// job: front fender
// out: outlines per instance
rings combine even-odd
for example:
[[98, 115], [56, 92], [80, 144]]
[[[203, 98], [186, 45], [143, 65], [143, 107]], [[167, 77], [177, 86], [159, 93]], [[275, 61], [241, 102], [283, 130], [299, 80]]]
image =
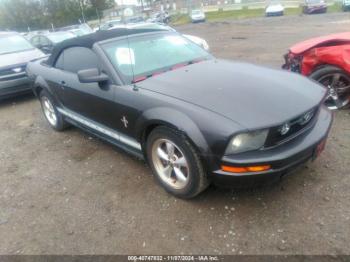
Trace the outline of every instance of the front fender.
[[45, 79], [41, 76], [39, 76], [41, 75], [37, 76], [34, 82], [33, 89], [34, 94], [35, 94], [38, 98], [41, 91], [42, 90], [44, 90], [48, 92], [54, 101], [56, 105], [61, 105], [61, 103], [57, 96]]
[[331, 65], [336, 66], [341, 68], [349, 73], [350, 71], [350, 45], [348, 44], [346, 45], [328, 46], [311, 49], [311, 50], [304, 54], [302, 65], [302, 74], [308, 76], [314, 72], [317, 67], [324, 65]]
[[137, 132], [136, 137], [142, 141], [143, 135], [145, 130], [154, 125], [164, 125], [172, 127], [182, 132], [191, 140], [202, 155], [210, 155], [211, 153], [210, 148], [207, 142], [202, 133], [196, 124], [185, 114], [175, 109], [168, 108], [164, 107], [157, 107], [145, 111], [137, 120], [135, 125]]
[[52, 92], [50, 92], [50, 88], [49, 86], [43, 77], [39, 76], [37, 76], [34, 82], [33, 86], [33, 90], [34, 94], [38, 97], [41, 90], [44, 89], [46, 90], [52, 94]]

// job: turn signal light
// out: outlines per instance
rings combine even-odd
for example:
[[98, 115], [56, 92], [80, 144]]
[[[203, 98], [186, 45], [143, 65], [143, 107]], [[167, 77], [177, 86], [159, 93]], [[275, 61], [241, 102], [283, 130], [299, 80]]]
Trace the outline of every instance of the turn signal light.
[[260, 172], [265, 171], [271, 169], [271, 165], [252, 166], [241, 167], [227, 166], [223, 165], [222, 164], [221, 169], [226, 172], [239, 173], [257, 172]]

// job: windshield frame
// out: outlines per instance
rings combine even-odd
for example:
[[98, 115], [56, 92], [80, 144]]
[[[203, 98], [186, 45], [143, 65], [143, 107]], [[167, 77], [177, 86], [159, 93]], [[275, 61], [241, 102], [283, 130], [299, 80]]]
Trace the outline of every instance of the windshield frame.
[[191, 11], [191, 15], [201, 15], [204, 13], [199, 9], [195, 9]]
[[[177, 32], [165, 31], [158, 31], [154, 32], [150, 32], [133, 35], [118, 37], [113, 38], [102, 41], [97, 43], [100, 50], [101, 49], [103, 53], [103, 54], [110, 65], [117, 74], [118, 76], [122, 81], [122, 85], [132, 85], [140, 81], [136, 81], [136, 79], [144, 76], [137, 75], [133, 75], [131, 79], [120, 71], [118, 67], [114, 65], [114, 64], [111, 60], [106, 50], [103, 46], [110, 43], [118, 41], [120, 41], [128, 39], [133, 39], [142, 38], [148, 36], [153, 37], [151, 36], [160, 35], [167, 36], [167, 35], [171, 36], [172, 35], [179, 36], [185, 39], [186, 41], [190, 42], [192, 42], [187, 39]], [[154, 73], [158, 74], [161, 70], [163, 74], [164, 73], [179, 65], [183, 64], [186, 62], [182, 62], [184, 63], [176, 64], [155, 70]], [[204, 50], [207, 54], [207, 56], [197, 59], [200, 61], [208, 60], [210, 59], [214, 59], [215, 57], [211, 54], [208, 51]], [[150, 77], [145, 77], [142, 81]], [[190, 60], [187, 62], [191, 62]]]
[[0, 49], [0, 56], [3, 55], [11, 54], [16, 53], [24, 52], [34, 50], [37, 48], [35, 47], [24, 37], [18, 34], [7, 34], [9, 35], [1, 36], [0, 39], [3, 39], [13, 37], [17, 37], [21, 38], [26, 42], [28, 43], [31, 48], [17, 50], [13, 51], [5, 52], [2, 53]]

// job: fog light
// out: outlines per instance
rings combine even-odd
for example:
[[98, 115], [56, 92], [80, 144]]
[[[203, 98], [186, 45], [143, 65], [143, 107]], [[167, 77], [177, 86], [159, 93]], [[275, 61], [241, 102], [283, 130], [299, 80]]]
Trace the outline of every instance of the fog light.
[[226, 172], [237, 173], [241, 173], [256, 172], [260, 172], [265, 171], [271, 169], [271, 165], [252, 166], [241, 167], [227, 166], [223, 165], [222, 164], [221, 169]]

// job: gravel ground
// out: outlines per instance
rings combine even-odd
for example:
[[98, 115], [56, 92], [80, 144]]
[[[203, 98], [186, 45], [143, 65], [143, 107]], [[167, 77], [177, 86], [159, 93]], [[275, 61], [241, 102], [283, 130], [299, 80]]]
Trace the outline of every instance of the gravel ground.
[[[350, 110], [336, 112], [334, 123], [325, 152], [317, 160], [284, 179], [281, 183], [260, 189], [246, 191], [228, 190], [212, 187], [192, 201], [179, 200], [167, 194], [155, 183], [150, 171], [144, 163], [81, 131], [72, 128], [63, 133], [53, 132], [45, 121], [37, 101], [30, 96], [6, 101], [0, 104], [0, 254], [201, 254], [350, 254], [349, 238], [350, 234]], [[184, 26], [177, 28], [180, 32], [196, 35], [207, 39], [213, 52], [217, 57], [247, 61], [279, 68], [282, 62], [281, 57], [291, 44], [310, 37], [348, 30], [350, 23], [350, 16], [345, 14], [320, 15], [217, 22]]]

